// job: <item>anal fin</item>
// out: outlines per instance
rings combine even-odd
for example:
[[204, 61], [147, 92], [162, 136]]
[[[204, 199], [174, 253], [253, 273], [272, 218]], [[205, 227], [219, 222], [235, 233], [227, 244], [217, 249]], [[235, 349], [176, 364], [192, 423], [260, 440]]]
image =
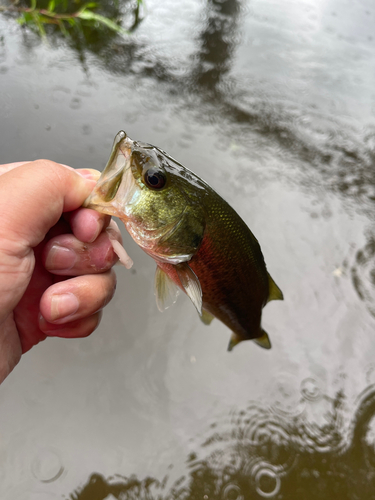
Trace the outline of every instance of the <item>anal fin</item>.
[[256, 344], [265, 349], [271, 349], [271, 343], [268, 335], [263, 329], [262, 331], [262, 336], [254, 339], [253, 340]]
[[207, 310], [203, 309], [202, 308], [202, 313], [200, 317], [201, 321], [206, 325], [210, 325], [210, 324], [215, 317], [210, 313]]

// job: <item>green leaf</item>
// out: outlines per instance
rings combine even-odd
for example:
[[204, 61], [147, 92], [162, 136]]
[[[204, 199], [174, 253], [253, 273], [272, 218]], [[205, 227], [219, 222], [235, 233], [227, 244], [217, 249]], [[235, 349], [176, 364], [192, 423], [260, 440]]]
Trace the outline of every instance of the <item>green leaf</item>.
[[44, 29], [43, 23], [41, 21], [40, 17], [38, 13], [32, 12], [32, 17], [37, 27], [41, 37], [45, 39], [46, 37], [46, 33]]
[[87, 11], [79, 12], [77, 16], [79, 17], [79, 18], [91, 21], [96, 21], [103, 24], [112, 30], [122, 34], [128, 34], [128, 31], [124, 29], [118, 25], [116, 23], [105, 17], [95, 13], [91, 11]]
[[47, 16], [40, 14], [39, 15], [39, 22], [43, 24], [56, 24], [59, 22], [55, 18]]
[[83, 32], [81, 20], [76, 17], [75, 19], [74, 17], [74, 27], [79, 33], [83, 34]]
[[31, 0], [31, 9], [34, 10], [36, 9], [36, 0]]
[[26, 24], [34, 23], [33, 22], [33, 16], [28, 12], [24, 12], [17, 20], [21, 25]]
[[83, 12], [89, 9], [92, 9], [97, 7], [97, 3], [93, 2], [88, 3], [84, 4], [80, 10], [79, 11], [79, 12]]
[[27, 22], [25, 18], [25, 14], [23, 13], [19, 18], [18, 16], [17, 21], [20, 25], [24, 25]]
[[67, 30], [63, 21], [59, 20], [58, 23], [60, 29], [63, 35], [67, 37], [69, 36], [69, 32]]
[[56, 6], [55, 0], [50, 0], [48, 6], [48, 11], [53, 12], [55, 10], [55, 6]]

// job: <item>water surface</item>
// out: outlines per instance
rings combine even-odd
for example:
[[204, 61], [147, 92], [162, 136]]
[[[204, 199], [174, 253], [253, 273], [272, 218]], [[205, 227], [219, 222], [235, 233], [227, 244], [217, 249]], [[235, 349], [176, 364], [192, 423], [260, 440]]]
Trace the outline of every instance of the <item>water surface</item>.
[[77, 167], [104, 168], [114, 135], [123, 128], [132, 138], [158, 145], [210, 183], [234, 207], [259, 239], [270, 272], [285, 294], [284, 302], [271, 302], [264, 311], [263, 325], [272, 339], [272, 351], [264, 351], [251, 342], [242, 343], [230, 354], [226, 350], [230, 332], [220, 322], [204, 327], [185, 296], [163, 314], [158, 313], [153, 294], [154, 263], [124, 234], [125, 245], [136, 264], [131, 272], [118, 268], [118, 288], [97, 332], [83, 340], [49, 339], [26, 355], [0, 389], [0, 496], [4, 500], [69, 498], [75, 500], [125, 498], [231, 499], [264, 498], [375, 498], [373, 483], [374, 472], [375, 294], [375, 95], [374, 24], [375, 12], [371, 1], [289, 1], [183, 0], [177, 2], [148, 0], [145, 18], [130, 37], [94, 37], [79, 45], [54, 35], [47, 45], [7, 17], [0, 17], [0, 129], [1, 163], [45, 157]]

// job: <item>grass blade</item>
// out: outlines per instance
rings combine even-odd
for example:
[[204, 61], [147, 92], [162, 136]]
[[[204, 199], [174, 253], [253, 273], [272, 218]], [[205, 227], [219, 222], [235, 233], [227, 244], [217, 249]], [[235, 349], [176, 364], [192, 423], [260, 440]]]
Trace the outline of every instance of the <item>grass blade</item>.
[[92, 21], [96, 21], [104, 25], [110, 29], [119, 33], [124, 34], [128, 34], [128, 31], [124, 29], [116, 23], [105, 17], [95, 13], [89, 10], [83, 10], [85, 11], [80, 11], [77, 16], [78, 17], [82, 19]]

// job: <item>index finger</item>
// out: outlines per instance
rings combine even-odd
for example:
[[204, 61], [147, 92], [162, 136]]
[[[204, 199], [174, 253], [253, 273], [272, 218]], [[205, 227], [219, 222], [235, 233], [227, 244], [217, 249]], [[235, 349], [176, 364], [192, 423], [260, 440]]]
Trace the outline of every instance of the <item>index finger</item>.
[[72, 231], [76, 238], [82, 242], [87, 243], [91, 243], [96, 240], [100, 233], [109, 225], [111, 218], [109, 215], [102, 214], [91, 209], [85, 208], [80, 208], [71, 212], [67, 212], [63, 214], [63, 218], [69, 223]]
[[5, 164], [0, 165], [0, 175], [5, 173], [18, 167], [23, 165], [27, 163], [29, 163], [29, 161], [22, 161], [20, 162], [16, 162]]
[[[63, 214], [64, 219], [70, 224], [72, 231], [76, 238], [83, 242], [90, 243], [94, 241], [104, 228], [105, 229], [109, 224], [110, 220], [110, 216], [97, 212], [91, 209], [80, 208], [72, 212], [67, 212]], [[76, 171], [81, 175], [86, 178], [97, 181], [101, 174], [98, 170], [90, 169], [77, 169]]]
[[63, 212], [68, 212], [80, 207], [95, 185], [95, 179], [84, 177], [73, 169], [47, 160], [38, 160], [38, 161], [22, 164], [16, 168], [11, 164], [4, 167], [9, 170], [0, 175], [0, 185], [2, 200], [3, 215], [1, 219], [0, 232], [11, 239], [12, 235], [18, 240], [22, 241], [22, 245], [33, 247], [40, 243], [49, 229], [55, 225]]

